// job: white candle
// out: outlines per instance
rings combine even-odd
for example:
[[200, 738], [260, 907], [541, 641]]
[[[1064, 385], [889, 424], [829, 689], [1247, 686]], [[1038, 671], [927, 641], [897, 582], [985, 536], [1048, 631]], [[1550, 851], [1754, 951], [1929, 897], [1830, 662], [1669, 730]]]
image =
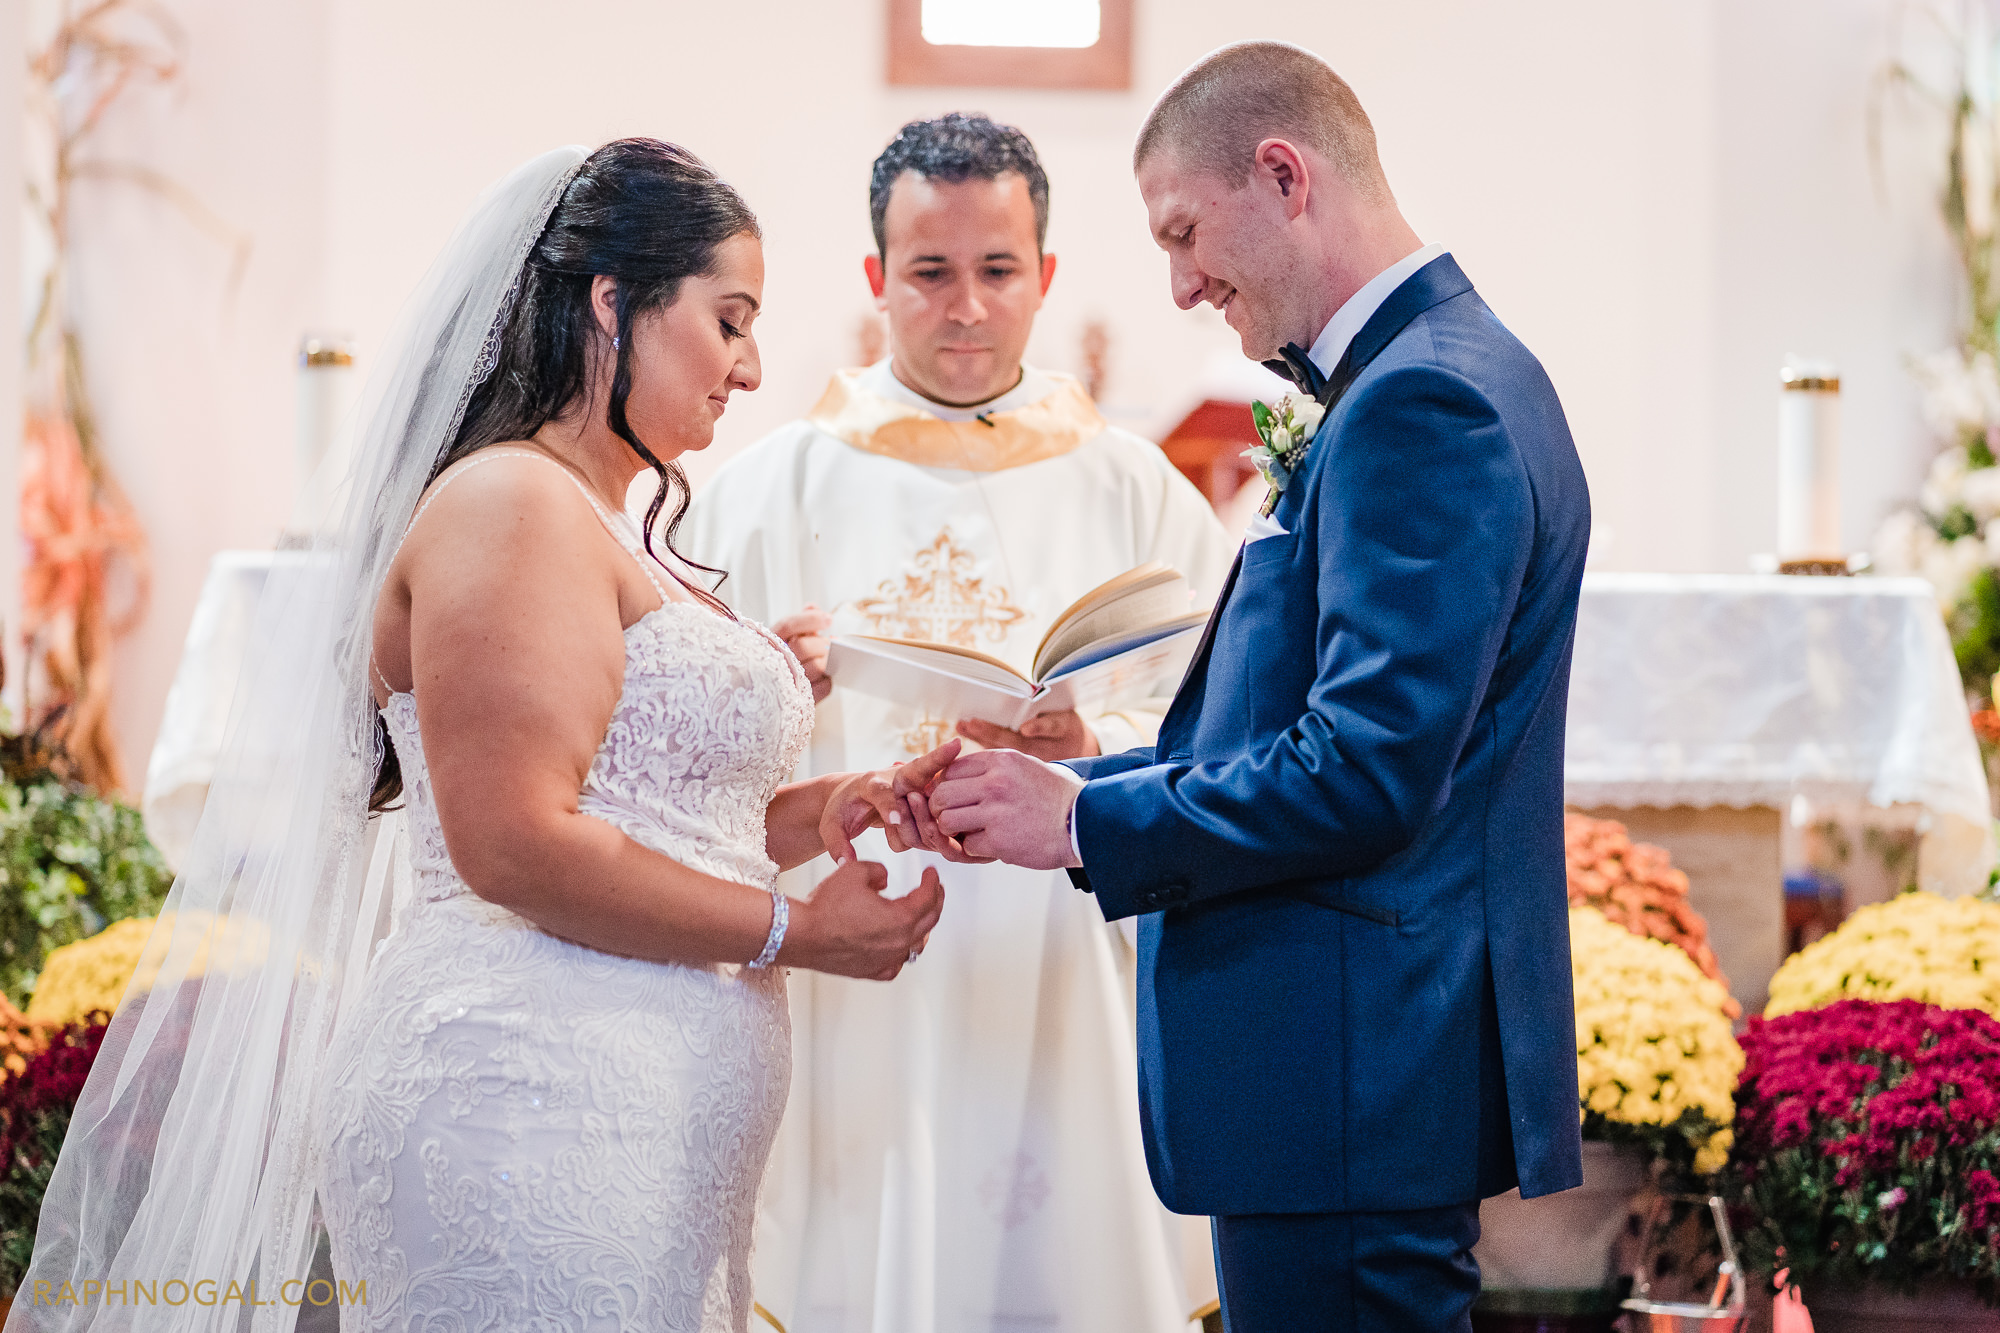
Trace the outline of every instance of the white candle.
[[1782, 373], [1778, 409], [1778, 559], [1782, 560], [1845, 560], [1840, 535], [1839, 434], [1838, 429], [1839, 377], [1830, 365], [1789, 361]]
[[352, 405], [355, 386], [354, 357], [349, 343], [343, 338], [310, 336], [301, 343], [297, 389], [297, 417], [295, 441], [296, 496], [302, 501], [309, 501], [308, 490], [331, 451]]

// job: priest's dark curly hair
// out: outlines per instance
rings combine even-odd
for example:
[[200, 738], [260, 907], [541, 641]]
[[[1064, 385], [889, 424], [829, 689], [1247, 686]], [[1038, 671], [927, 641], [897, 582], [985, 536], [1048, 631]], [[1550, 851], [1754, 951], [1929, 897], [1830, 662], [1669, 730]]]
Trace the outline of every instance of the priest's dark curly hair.
[[931, 180], [955, 183], [974, 178], [991, 180], [1009, 172], [1019, 173], [1026, 183], [1035, 213], [1038, 249], [1045, 248], [1049, 200], [1048, 180], [1031, 140], [1018, 128], [998, 124], [982, 114], [954, 112], [932, 120], [913, 121], [902, 128], [873, 164], [870, 185], [870, 212], [878, 251], [886, 259], [886, 213], [893, 185], [906, 171]]

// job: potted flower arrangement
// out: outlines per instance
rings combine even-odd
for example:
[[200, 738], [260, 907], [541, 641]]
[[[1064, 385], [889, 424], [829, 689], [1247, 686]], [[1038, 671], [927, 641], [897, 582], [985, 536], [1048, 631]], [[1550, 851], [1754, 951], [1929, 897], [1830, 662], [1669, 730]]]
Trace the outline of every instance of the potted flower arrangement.
[[1787, 959], [1771, 980], [1766, 1018], [1818, 1008], [1843, 999], [1889, 1000], [1910, 999], [1947, 1009], [1976, 1009], [2000, 1019], [2000, 906], [1975, 898], [1946, 899], [1927, 892], [1914, 891], [1857, 910], [1836, 930]]
[[1747, 1061], [1737, 1099], [1736, 1142], [1724, 1186], [1737, 1204], [1745, 1264], [1767, 1274], [1784, 1268], [1804, 1290], [1818, 1333], [1954, 1328], [2000, 1330], [2000, 1315], [1987, 1307], [2000, 1293], [2000, 1021], [1976, 1009], [1946, 1009], [1912, 999], [1843, 1001], [1753, 1021], [1743, 1042]]
[[107, 1016], [101, 1014], [61, 1030], [42, 1049], [27, 1058], [23, 1069], [0, 1081], [0, 1291], [11, 1297], [27, 1268], [33, 1249], [42, 1201], [79, 1096], [106, 1031]]
[[0, 735], [0, 1311], [13, 1292], [32, 1250], [43, 1194], [115, 999], [51, 1018], [21, 1015], [14, 1001], [30, 1006], [50, 953], [103, 932], [108, 921], [121, 939], [144, 933], [171, 886], [171, 875], [145, 835], [139, 812], [82, 785], [64, 748], [46, 725], [23, 734]]
[[173, 879], [146, 835], [138, 811], [46, 771], [38, 774], [9, 774], [0, 779], [0, 989], [14, 1004], [27, 1004], [49, 950], [98, 933], [110, 922], [157, 913]]
[[1720, 984], [1704, 976], [1684, 951], [1661, 941], [1640, 938], [1613, 924], [1593, 909], [1570, 911], [1580, 1085], [1585, 1140], [1637, 1148], [1680, 1181], [1719, 1171], [1729, 1153], [1735, 1109], [1732, 1095], [1745, 1058], [1729, 1023], [1730, 998]]
[[[1674, 867], [1664, 848], [1632, 841], [1624, 824], [1571, 812], [1565, 815], [1565, 855], [1570, 904], [1595, 907], [1614, 923], [1642, 937], [1660, 940], [1684, 950], [1704, 974], [1727, 990], [1729, 984], [1710, 945], [1706, 922], [1692, 906], [1687, 875]], [[1740, 1005], [1728, 998], [1724, 1009], [1732, 1019], [1740, 1016]]]
[[1570, 925], [1585, 1171], [1582, 1189], [1524, 1202], [1516, 1192], [1485, 1202], [1478, 1256], [1485, 1286], [1474, 1322], [1498, 1329], [1513, 1319], [1534, 1318], [1537, 1327], [1607, 1328], [1618, 1310], [1613, 1246], [1625, 1231], [1633, 1197], [1653, 1178], [1671, 1184], [1718, 1170], [1728, 1155], [1735, 1107], [1732, 1096], [1743, 1057], [1731, 1031], [1728, 993], [1680, 947], [1634, 934], [1590, 906], [1572, 906]]
[[[1993, 37], [1986, 3], [1963, 6], [1925, 5], [1921, 23], [1911, 28], [1935, 49], [1914, 50], [1885, 69], [1881, 87], [1910, 95], [1909, 104], [1936, 118], [1942, 152], [1939, 209], [1962, 273], [1963, 320], [1955, 345], [1917, 360], [1912, 367], [1921, 390], [1924, 419], [1939, 449], [1915, 506], [1890, 514], [1871, 546], [1877, 567], [1889, 573], [1922, 575], [1933, 584], [1948, 624], [1965, 687], [1981, 710], [1990, 711], [1994, 675], [2000, 668], [2000, 473], [1995, 467], [2000, 431], [2000, 225], [2000, 103], [1994, 96], [1994, 72], [2000, 51]], [[1943, 82], [1926, 76], [1928, 68], [1953, 71]]]

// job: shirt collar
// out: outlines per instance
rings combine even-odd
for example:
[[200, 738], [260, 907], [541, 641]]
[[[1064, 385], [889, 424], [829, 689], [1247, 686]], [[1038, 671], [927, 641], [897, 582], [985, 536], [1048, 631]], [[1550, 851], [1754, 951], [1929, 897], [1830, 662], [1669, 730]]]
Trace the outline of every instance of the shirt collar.
[[862, 373], [860, 383], [862, 387], [884, 398], [918, 409], [940, 420], [962, 422], [995, 412], [1011, 411], [1046, 399], [1059, 387], [1048, 375], [1024, 363], [1021, 368], [1021, 378], [1013, 388], [985, 402], [961, 407], [950, 406], [930, 400], [903, 383], [893, 372], [890, 359], [886, 357]]
[[1312, 345], [1309, 355], [1322, 374], [1330, 376], [1354, 338], [1392, 293], [1410, 277], [1437, 258], [1449, 252], [1442, 243], [1431, 243], [1403, 258], [1371, 279], [1340, 307]]

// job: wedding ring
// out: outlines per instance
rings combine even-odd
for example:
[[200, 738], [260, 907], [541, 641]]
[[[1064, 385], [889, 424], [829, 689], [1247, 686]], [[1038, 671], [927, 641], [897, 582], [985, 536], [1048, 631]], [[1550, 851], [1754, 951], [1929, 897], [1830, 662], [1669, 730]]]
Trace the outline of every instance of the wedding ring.
[[910, 951], [906, 959], [906, 964], [912, 963], [918, 959], [922, 952], [921, 948], [915, 948]]

